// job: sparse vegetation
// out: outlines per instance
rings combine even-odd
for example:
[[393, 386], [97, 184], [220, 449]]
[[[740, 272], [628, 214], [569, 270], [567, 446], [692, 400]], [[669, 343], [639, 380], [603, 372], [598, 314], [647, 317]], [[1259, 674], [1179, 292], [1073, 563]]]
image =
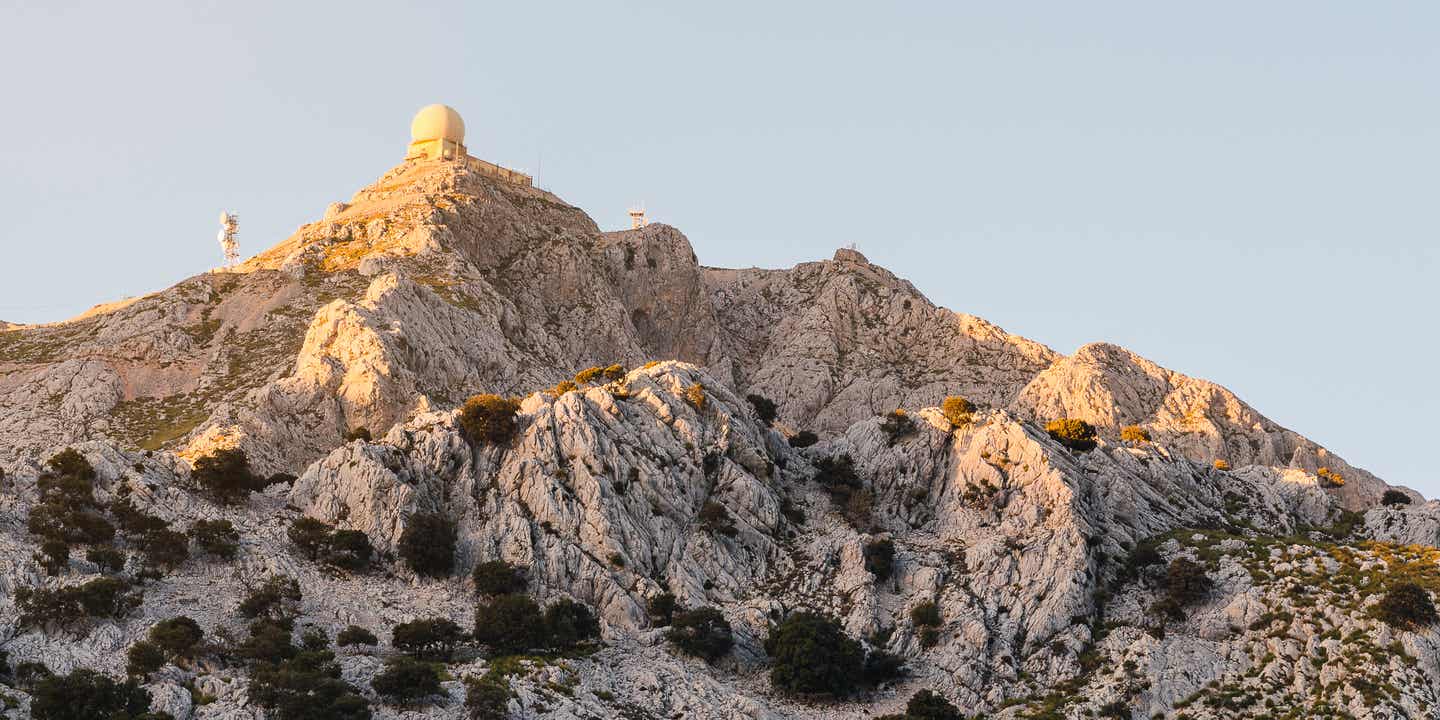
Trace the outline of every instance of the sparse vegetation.
[[471, 574], [477, 594], [483, 596], [493, 596], [525, 592], [529, 584], [524, 569], [503, 560], [496, 560], [478, 563]]
[[952, 426], [959, 427], [970, 424], [973, 419], [973, 415], [976, 409], [972, 402], [961, 396], [955, 395], [946, 397], [941, 403], [940, 409], [943, 416], [950, 422]]
[[464, 633], [460, 626], [447, 618], [439, 617], [431, 617], [397, 625], [392, 632], [392, 645], [397, 649], [419, 659], [431, 659], [447, 661], [452, 657], [455, 647], [464, 639]]
[[1440, 616], [1429, 593], [1424, 587], [1412, 582], [1402, 582], [1394, 585], [1384, 594], [1375, 608], [1376, 616], [1384, 622], [1394, 627], [1407, 630], [1416, 630], [1428, 627], [1440, 622]]
[[202, 552], [226, 560], [232, 560], [236, 556], [239, 546], [239, 534], [229, 520], [200, 520], [192, 524], [188, 534]]
[[342, 437], [345, 442], [362, 441], [369, 442], [373, 440], [370, 430], [364, 426], [359, 426], [344, 433]]
[[453, 570], [457, 533], [455, 523], [441, 514], [419, 513], [411, 516], [399, 540], [397, 548], [398, 553], [417, 574], [427, 577], [439, 577], [447, 575]]
[[916, 431], [915, 421], [902, 409], [898, 408], [882, 416], [881, 430], [887, 437], [889, 444], [893, 445], [900, 440]]
[[336, 646], [345, 647], [355, 645], [363, 645], [374, 646], [378, 644], [378, 638], [370, 631], [362, 626], [350, 625], [340, 631], [336, 638]]
[[714, 607], [702, 607], [693, 610], [680, 612], [675, 614], [665, 635], [666, 639], [684, 653], [702, 658], [712, 662], [730, 651], [733, 644], [732, 628], [721, 612]]
[[771, 684], [778, 690], [799, 694], [843, 697], [853, 692], [862, 677], [864, 668], [864, 653], [859, 642], [847, 636], [838, 621], [809, 611], [800, 611], [792, 614], [772, 629], [763, 646], [772, 661], [770, 673]]
[[938, 605], [932, 601], [924, 601], [912, 607], [909, 614], [913, 624], [918, 627], [937, 627], [941, 625], [942, 619]]
[[406, 656], [397, 656], [387, 660], [383, 670], [372, 679], [371, 686], [378, 695], [393, 704], [413, 705], [443, 693], [439, 678], [433, 666]]
[[133, 680], [118, 683], [102, 673], [80, 667], [68, 675], [50, 675], [37, 680], [31, 692], [31, 716], [36, 720], [90, 720], [101, 718], [108, 720], [144, 720], [155, 717], [149, 714], [151, 695]]
[[819, 442], [819, 438], [817, 434], [809, 430], [801, 430], [789, 438], [788, 442], [792, 448], [804, 448], [812, 446]]
[[1144, 428], [1138, 425], [1126, 425], [1121, 428], [1120, 435], [1121, 440], [1128, 443], [1137, 444], [1147, 443], [1151, 441], [1150, 433]]
[[1191, 605], [1205, 600], [1213, 590], [1214, 584], [1205, 571], [1205, 567], [1187, 558], [1182, 557], [1172, 560], [1166, 571], [1164, 590], [1165, 596], [1157, 605], [1156, 609], [1165, 613], [1173, 619], [1179, 620], [1184, 618], [1183, 609]]
[[687, 402], [698, 411], [705, 411], [708, 400], [704, 387], [698, 382], [687, 387], [684, 392], [684, 397]]
[[895, 548], [893, 540], [887, 538], [868, 542], [863, 548], [864, 563], [866, 570], [874, 574], [877, 580], [881, 582], [888, 580], [892, 574], [895, 554]]
[[458, 421], [463, 434], [472, 443], [504, 444], [510, 442], [518, 430], [519, 401], [512, 398], [505, 398], [491, 394], [483, 394], [472, 397], [466, 401], [461, 410]]
[[1044, 429], [1050, 437], [1069, 449], [1080, 451], [1087, 451], [1093, 449], [1096, 445], [1096, 432], [1094, 427], [1084, 420], [1069, 418], [1063, 418], [1048, 422]]
[[1385, 491], [1381, 499], [1381, 504], [1387, 506], [1410, 505], [1412, 501], [1409, 495], [1400, 490], [1390, 489]]
[[501, 655], [517, 654], [545, 645], [545, 632], [543, 616], [539, 607], [527, 594], [508, 594], [494, 597], [477, 605], [473, 634], [475, 641], [488, 647], [494, 654]]
[[1344, 486], [1346, 482], [1343, 476], [1327, 467], [1319, 467], [1316, 471], [1320, 486], [1326, 488], [1338, 488]]
[[1231, 470], [1231, 465], [1227, 460], [1221, 459], [1215, 459], [1212, 464], [1215, 470], [1224, 472]]
[[773, 401], [763, 396], [756, 394], [748, 394], [746, 397], [754, 410], [756, 416], [764, 425], [768, 426], [773, 423], [777, 416], [777, 407]]
[[245, 502], [250, 492], [264, 489], [266, 483], [251, 472], [245, 452], [239, 448], [217, 449], [213, 454], [196, 459], [191, 479], [212, 499], [222, 504], [234, 505]]
[[143, 591], [135, 588], [129, 580], [121, 577], [103, 577], [78, 585], [56, 588], [42, 588], [20, 587], [15, 590], [15, 600], [20, 611], [18, 621], [19, 628], [43, 627], [53, 625], [65, 628], [73, 627], [88, 619], [117, 619], [125, 617], [143, 601]]
[[652, 622], [657, 626], [665, 626], [670, 624], [677, 609], [677, 601], [675, 596], [667, 591], [650, 598], [647, 603], [647, 613]]
[[699, 512], [697, 517], [702, 527], [709, 532], [731, 537], [738, 535], [738, 530], [735, 525], [734, 521], [727, 509], [720, 503], [713, 501], [706, 501]]
[[241, 616], [250, 619], [266, 619], [288, 629], [297, 614], [302, 595], [297, 581], [287, 576], [276, 575], [270, 577], [243, 599], [237, 609]]

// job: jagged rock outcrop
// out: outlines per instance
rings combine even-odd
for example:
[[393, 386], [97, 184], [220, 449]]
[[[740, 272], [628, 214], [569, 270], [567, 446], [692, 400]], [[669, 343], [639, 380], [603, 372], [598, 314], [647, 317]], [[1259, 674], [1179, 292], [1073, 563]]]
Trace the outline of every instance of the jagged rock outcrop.
[[[185, 613], [212, 635], [243, 635], [237, 600], [274, 573], [295, 577], [303, 593], [300, 623], [334, 632], [352, 623], [375, 629], [382, 646], [340, 651], [342, 676], [364, 691], [390, 654], [389, 630], [416, 617], [446, 616], [468, 629], [476, 601], [467, 570], [500, 558], [527, 568], [531, 593], [543, 602], [574, 598], [598, 612], [606, 645], [592, 655], [531, 661], [467, 658], [454, 664], [428, 716], [463, 718], [463, 682], [504, 665], [515, 717], [608, 718], [866, 717], [899, 710], [912, 691], [930, 687], [967, 710], [1010, 719], [1114, 713], [1263, 716], [1265, 706], [1344, 709], [1356, 718], [1419, 717], [1433, 711], [1440, 661], [1435, 629], [1391, 627], [1372, 608], [1400, 577], [1440, 591], [1440, 503], [1375, 507], [1388, 485], [1261, 415], [1220, 386], [1172, 372], [1112, 345], [1087, 345], [1070, 357], [927, 301], [914, 287], [850, 250], [787, 270], [702, 268], [681, 232], [662, 224], [610, 234], [545, 190], [500, 183], [450, 162], [417, 162], [398, 167], [286, 241], [231, 270], [196, 276], [160, 293], [99, 308], [66, 323], [0, 328], [0, 643], [12, 661], [123, 672], [124, 651], [159, 620]], [[228, 519], [241, 536], [235, 561], [195, 558], [144, 585], [144, 602], [134, 613], [69, 629], [20, 627], [16, 589], [75, 585], [101, 573], [79, 550], [55, 576], [43, 570], [25, 520], [38, 503], [41, 461], [70, 444], [95, 467], [101, 505], [122, 497], [181, 530], [200, 520]], [[833, 616], [870, 652], [894, 653], [909, 670], [841, 704], [807, 704], [769, 687], [764, 640], [775, 620], [804, 607]], [[213, 660], [167, 667], [148, 682], [155, 708], [185, 718], [258, 718], [242, 665]], [[675, 656], [646, 609], [663, 592], [685, 607], [715, 606], [735, 629], [735, 649], [715, 664]], [[355, 575], [321, 567], [291, 546], [285, 530], [300, 515], [366, 534], [379, 553], [373, 570]], [[244, 449], [258, 474], [288, 473], [238, 507], [218, 506], [197, 491], [190, 461], [229, 445]], [[455, 576], [421, 579], [394, 556], [398, 541], [419, 513], [439, 513], [458, 525]], [[479, 391], [523, 397], [513, 440], [473, 443], [457, 425], [457, 407]], [[1165, 565], [1181, 557], [1201, 565], [1214, 590], [1169, 606]], [[1045, 433], [1045, 420], [1083, 418], [1100, 430], [1095, 449], [1073, 450]], [[976, 403], [976, 413], [956, 426], [933, 406], [955, 393]], [[563, 387], [581, 369], [614, 363], [629, 371]], [[140, 577], [137, 539], [120, 539], [128, 575]], [[773, 399], [779, 419], [762, 423], [747, 394]], [[26, 715], [25, 693], [3, 689], [13, 718]], [[869, 559], [882, 544], [894, 551], [887, 576]], [[1120, 428], [1136, 424], [1150, 440], [1122, 442]], [[818, 444], [792, 448], [798, 430], [818, 432]], [[933, 603], [938, 625], [913, 611]], [[376, 706], [377, 718], [400, 717], [400, 709]], [[360, 427], [375, 439], [343, 440]]]

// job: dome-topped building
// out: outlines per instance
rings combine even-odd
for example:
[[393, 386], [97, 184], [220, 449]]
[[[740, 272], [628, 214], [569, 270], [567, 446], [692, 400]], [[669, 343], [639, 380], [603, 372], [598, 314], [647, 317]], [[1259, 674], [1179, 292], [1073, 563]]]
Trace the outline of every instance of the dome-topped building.
[[467, 153], [464, 143], [465, 129], [464, 123], [458, 112], [449, 106], [441, 104], [432, 104], [421, 109], [414, 117], [411, 124], [411, 140], [406, 159], [458, 159], [464, 157]]
[[528, 186], [532, 184], [531, 176], [469, 156], [465, 143], [465, 123], [456, 110], [444, 104], [432, 104], [421, 109], [414, 117], [411, 124], [411, 139], [405, 159], [409, 161], [459, 161], [482, 174], [511, 183]]

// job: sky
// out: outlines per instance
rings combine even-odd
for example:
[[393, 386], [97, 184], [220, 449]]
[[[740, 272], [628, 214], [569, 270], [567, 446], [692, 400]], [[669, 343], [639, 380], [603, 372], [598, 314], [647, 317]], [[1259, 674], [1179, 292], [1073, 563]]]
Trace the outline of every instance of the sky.
[[42, 2], [0, 0], [0, 320], [59, 321], [95, 304], [161, 289], [219, 263], [217, 214], [237, 211], [244, 255], [270, 247], [400, 162], [415, 109], [439, 101], [462, 112], [472, 155], [536, 174], [540, 184], [590, 213], [604, 229], [622, 228], [633, 203], [686, 233], [704, 265], [782, 267], [824, 257], [851, 243], [944, 306], [984, 318], [1068, 354], [1089, 341], [1115, 342], [1177, 371], [1223, 383], [1265, 414], [1390, 481], [1440, 496], [1432, 414], [1440, 404], [1437, 257], [1440, 245], [1440, 2], [1247, 2], [553, 3]]

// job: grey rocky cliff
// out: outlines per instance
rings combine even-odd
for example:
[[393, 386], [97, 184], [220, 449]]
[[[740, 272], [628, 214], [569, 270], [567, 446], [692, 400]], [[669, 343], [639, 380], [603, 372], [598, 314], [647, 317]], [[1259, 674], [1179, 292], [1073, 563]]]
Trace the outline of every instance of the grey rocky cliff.
[[[1265, 418], [1220, 386], [1167, 370], [1112, 345], [1087, 345], [1069, 358], [976, 318], [934, 306], [912, 286], [850, 250], [787, 270], [701, 268], [682, 233], [665, 225], [604, 234], [583, 213], [541, 190], [498, 183], [446, 162], [400, 166], [283, 243], [240, 266], [53, 325], [0, 328], [0, 641], [13, 663], [38, 659], [60, 672], [83, 666], [122, 673], [125, 649], [159, 620], [185, 613], [211, 633], [244, 631], [233, 606], [253, 586], [275, 572], [296, 577], [304, 594], [302, 622], [335, 631], [355, 622], [387, 639], [396, 623], [441, 614], [469, 628], [475, 600], [466, 572], [478, 562], [500, 558], [528, 567], [537, 599], [573, 598], [597, 609], [606, 646], [594, 655], [533, 664], [510, 679], [516, 717], [601, 718], [865, 717], [899, 710], [915, 689], [934, 688], [969, 712], [1008, 717], [1088, 717], [1119, 704], [1138, 716], [1261, 717], [1266, 704], [1343, 707], [1355, 718], [1421, 717], [1437, 705], [1437, 631], [1396, 631], [1369, 610], [1394, 573], [1440, 589], [1433, 547], [1440, 539], [1440, 503], [1376, 507], [1385, 483]], [[127, 491], [137, 506], [183, 528], [200, 519], [230, 519], [242, 534], [235, 562], [194, 559], [147, 586], [137, 613], [68, 633], [17, 628], [16, 588], [80, 583], [98, 571], [81, 553], [55, 578], [40, 569], [25, 518], [37, 502], [39, 462], [71, 444], [97, 468], [102, 501]], [[909, 675], [842, 704], [804, 703], [769, 687], [763, 641], [775, 619], [802, 607], [836, 616], [853, 637], [903, 658]], [[237, 667], [166, 667], [149, 686], [157, 708], [185, 718], [259, 718]], [[687, 607], [717, 606], [736, 629], [736, 650], [714, 665], [676, 655], [644, 612], [649, 599], [668, 591]], [[301, 514], [365, 533], [382, 553], [376, 569], [358, 577], [323, 569], [296, 553], [284, 531]], [[217, 506], [193, 492], [191, 461], [232, 444], [244, 448], [259, 471], [297, 474], [235, 508]], [[456, 577], [422, 580], [392, 558], [395, 544], [414, 514], [443, 513], [459, 525]], [[1155, 619], [1164, 569], [1130, 562], [1153, 546], [1162, 562], [1185, 556], [1204, 564], [1216, 590], [1177, 621]], [[503, 445], [469, 443], [455, 423], [458, 405], [479, 391], [523, 396], [518, 437]], [[871, 505], [868, 514], [836, 506], [814, 476], [827, 461], [848, 455]], [[1047, 419], [1082, 417], [1100, 430], [1095, 450], [1070, 451], [1043, 432]], [[462, 682], [492, 668], [483, 658], [449, 668], [448, 696], [425, 715], [462, 718]], [[365, 689], [392, 649], [341, 651], [345, 678]], [[542, 391], [586, 368], [616, 362], [630, 369], [624, 379]], [[895, 544], [895, 572], [883, 581], [865, 567], [865, 547], [883, 539]], [[979, 405], [971, 421], [954, 426], [933, 406], [957, 393]], [[943, 620], [930, 646], [909, 611], [934, 601]], [[708, 502], [724, 507], [735, 535], [708, 529], [698, 516]], [[745, 395], [773, 398], [780, 418], [760, 423]], [[819, 433], [819, 444], [796, 450], [787, 440], [804, 428]], [[1152, 442], [1121, 442], [1120, 427], [1141, 424]], [[1209, 696], [1255, 699], [1239, 708], [1204, 704]], [[1320, 466], [1344, 476], [1344, 487], [1322, 486]], [[707, 401], [697, 409], [685, 392], [698, 383]], [[376, 439], [342, 441], [360, 426]], [[193, 705], [187, 684], [214, 701]], [[380, 719], [406, 714], [377, 704]], [[880, 416], [904, 407], [904, 423]]]

